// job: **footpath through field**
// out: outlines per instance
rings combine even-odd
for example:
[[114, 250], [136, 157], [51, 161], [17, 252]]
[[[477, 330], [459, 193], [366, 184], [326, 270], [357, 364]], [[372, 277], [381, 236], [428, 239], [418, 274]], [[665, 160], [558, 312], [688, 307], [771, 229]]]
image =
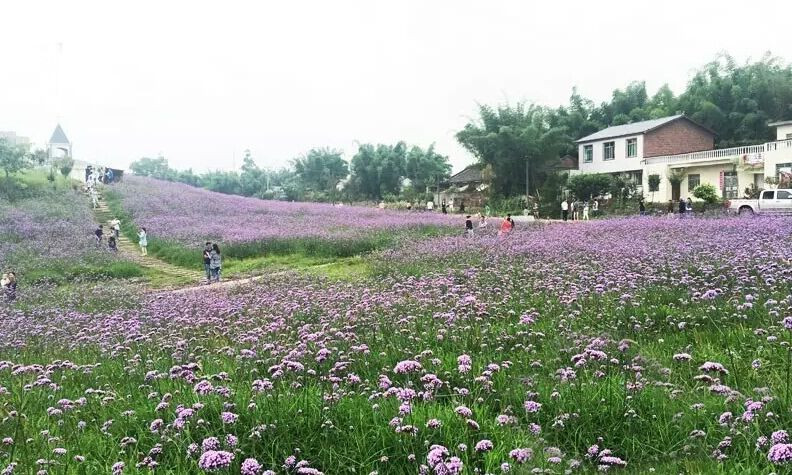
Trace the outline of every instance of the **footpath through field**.
[[[139, 247], [121, 232], [117, 241], [118, 252], [127, 259], [132, 261], [145, 268], [153, 269], [167, 276], [179, 278], [186, 281], [190, 281], [196, 283], [202, 281], [205, 277], [203, 273], [196, 270], [187, 269], [173, 265], [151, 256], [141, 256]], [[106, 234], [110, 236], [111, 232], [108, 222], [114, 218], [113, 212], [109, 209], [105, 200], [100, 198], [98, 202], [98, 206], [94, 210], [94, 214], [97, 222], [104, 225]]]
[[[202, 271], [188, 269], [170, 264], [150, 255], [141, 256], [139, 246], [121, 232], [117, 241], [118, 252], [127, 259], [136, 263], [142, 267], [157, 271], [167, 277], [175, 277], [184, 282], [184, 286], [151, 290], [155, 292], [184, 293], [200, 290], [225, 290], [240, 285], [279, 275], [285, 275], [291, 271], [286, 270], [243, 278], [226, 280], [208, 285], [205, 280], [205, 275]], [[105, 201], [100, 197], [98, 201], [98, 206], [93, 210], [97, 223], [105, 225], [107, 235], [112, 232], [109, 228], [109, 222], [115, 217]], [[317, 269], [331, 265], [331, 262], [310, 267], [313, 269]]]

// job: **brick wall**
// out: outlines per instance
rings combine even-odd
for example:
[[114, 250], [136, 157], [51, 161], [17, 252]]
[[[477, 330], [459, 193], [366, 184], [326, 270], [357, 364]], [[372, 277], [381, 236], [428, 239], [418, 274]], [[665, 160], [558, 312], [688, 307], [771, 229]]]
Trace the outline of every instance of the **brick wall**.
[[681, 119], [644, 134], [643, 154], [644, 158], [656, 156], [679, 154], [714, 149], [714, 136], [709, 132], [693, 124], [687, 120]]

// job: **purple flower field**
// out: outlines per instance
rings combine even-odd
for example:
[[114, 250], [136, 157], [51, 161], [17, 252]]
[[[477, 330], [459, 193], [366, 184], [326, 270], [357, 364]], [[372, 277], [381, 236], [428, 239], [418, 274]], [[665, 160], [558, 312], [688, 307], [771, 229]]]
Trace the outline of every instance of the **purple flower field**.
[[0, 400], [7, 415], [0, 421], [0, 464], [10, 473], [142, 473], [327, 474], [344, 473], [383, 474], [590, 473], [598, 471], [633, 473], [782, 473], [792, 461], [792, 356], [792, 272], [791, 220], [706, 220], [624, 219], [586, 223], [522, 226], [504, 241], [494, 236], [434, 239], [379, 253], [372, 262], [378, 277], [349, 283], [289, 274], [226, 291], [145, 294], [121, 293], [107, 300], [101, 288], [83, 290], [79, 306], [62, 299], [31, 309], [0, 308]]
[[438, 213], [402, 212], [350, 206], [339, 207], [320, 203], [293, 203], [227, 195], [185, 185], [141, 177], [130, 176], [113, 188], [121, 195], [123, 208], [131, 214], [138, 225], [146, 226], [152, 236], [177, 241], [186, 245], [200, 245], [207, 239], [233, 244], [275, 239], [279, 240], [310, 237], [332, 240], [358, 238], [376, 232], [389, 232], [429, 226], [439, 227], [454, 226], [461, 227], [457, 220]]
[[34, 280], [95, 278], [104, 274], [115, 275], [119, 272], [131, 272], [117, 257], [109, 253], [106, 248], [96, 244], [93, 234], [96, 224], [84, 196], [71, 190], [47, 191], [36, 198], [26, 199], [12, 203], [0, 201], [0, 268], [5, 272], [12, 270], [23, 280]]

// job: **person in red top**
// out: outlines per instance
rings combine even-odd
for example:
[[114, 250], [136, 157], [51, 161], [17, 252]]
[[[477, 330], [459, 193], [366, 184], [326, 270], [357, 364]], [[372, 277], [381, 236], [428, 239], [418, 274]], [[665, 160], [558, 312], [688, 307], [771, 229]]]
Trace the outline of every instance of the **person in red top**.
[[513, 224], [509, 215], [508, 217], [503, 220], [501, 225], [499, 234], [502, 236], [507, 235], [510, 233], [513, 227]]

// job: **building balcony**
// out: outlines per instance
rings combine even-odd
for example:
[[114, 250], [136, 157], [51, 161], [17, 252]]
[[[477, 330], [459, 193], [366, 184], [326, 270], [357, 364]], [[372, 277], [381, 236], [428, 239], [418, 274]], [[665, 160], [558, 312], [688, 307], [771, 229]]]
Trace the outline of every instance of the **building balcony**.
[[684, 154], [670, 155], [645, 158], [642, 162], [648, 165], [663, 164], [668, 164], [673, 168], [705, 164], [726, 163], [739, 159], [743, 159], [748, 164], [757, 166], [763, 164], [764, 160], [764, 153], [788, 149], [792, 152], [792, 139], [770, 142], [764, 144], [703, 151]]

